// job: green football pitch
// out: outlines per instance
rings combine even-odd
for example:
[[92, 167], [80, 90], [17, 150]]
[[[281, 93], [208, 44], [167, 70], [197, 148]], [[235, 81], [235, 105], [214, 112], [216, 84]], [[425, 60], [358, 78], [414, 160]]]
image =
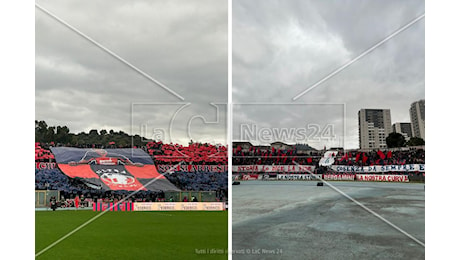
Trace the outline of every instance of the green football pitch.
[[[228, 213], [224, 211], [220, 212], [186, 212], [106, 212], [98, 218], [39, 255], [37, 259], [191, 259], [198, 258], [227, 259], [227, 219]], [[36, 211], [35, 216], [35, 250], [36, 254], [95, 216], [102, 212], [84, 211]]]

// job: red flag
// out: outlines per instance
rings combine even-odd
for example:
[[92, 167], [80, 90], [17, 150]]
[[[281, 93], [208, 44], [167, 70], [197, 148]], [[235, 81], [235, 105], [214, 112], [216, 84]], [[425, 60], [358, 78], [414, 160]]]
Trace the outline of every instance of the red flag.
[[355, 160], [355, 162], [358, 162], [360, 157], [360, 154], [362, 153], [357, 153]]
[[385, 159], [385, 154], [381, 151], [379, 149], [378, 153], [379, 157], [383, 160]]
[[307, 163], [312, 163], [312, 158], [308, 157], [307, 159]]
[[363, 163], [367, 163], [366, 162], [368, 158], [363, 152], [362, 159]]
[[388, 151], [387, 156], [387, 158], [392, 158], [392, 152], [390, 151]]

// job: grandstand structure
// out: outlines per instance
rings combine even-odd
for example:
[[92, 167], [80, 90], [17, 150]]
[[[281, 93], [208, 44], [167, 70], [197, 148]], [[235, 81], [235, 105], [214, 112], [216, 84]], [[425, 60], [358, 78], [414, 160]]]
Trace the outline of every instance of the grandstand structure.
[[[76, 147], [65, 147], [60, 144], [48, 143], [35, 143], [35, 161], [36, 165], [35, 174], [36, 206], [46, 206], [50, 195], [56, 196], [61, 205], [71, 207], [75, 196], [80, 196], [86, 204], [97, 201], [108, 202], [117, 202], [127, 197], [137, 186], [131, 189], [108, 187], [104, 179], [107, 175], [101, 175], [101, 180], [86, 178], [92, 176], [73, 176], [75, 167], [79, 166], [97, 168], [99, 163], [117, 169], [121, 167], [129, 167], [131, 173], [141, 166], [151, 167], [141, 171], [140, 176], [135, 177], [132, 182], [138, 181], [146, 187], [138, 192], [129, 200], [145, 202], [167, 201], [173, 197], [178, 201], [183, 198], [179, 194], [188, 194], [189, 200], [192, 195], [200, 201], [226, 201], [228, 192], [227, 175], [227, 146], [195, 143], [185, 146], [177, 144], [164, 144], [160, 141], [156, 142], [152, 141], [141, 147], [135, 147], [126, 150], [135, 151], [140, 155], [144, 154], [148, 157], [146, 166], [138, 162], [132, 162], [125, 156], [120, 160], [106, 151], [123, 151], [122, 147], [109, 146], [104, 151], [104, 147], [87, 144]], [[64, 150], [68, 151], [77, 151], [84, 152], [84, 156], [79, 155], [83, 159], [61, 163], [57, 157], [58, 151]], [[158, 183], [162, 181], [169, 183], [165, 186], [155, 186], [150, 183]], [[70, 173], [65, 172], [67, 168], [72, 169]], [[93, 153], [90, 157], [88, 152], [89, 150]], [[149, 166], [148, 160], [154, 162]], [[100, 157], [94, 159], [94, 154]]]
[[[278, 149], [280, 141], [269, 146], [265, 146], [261, 150], [260, 146], [254, 146], [248, 142], [243, 143], [234, 143], [233, 148], [232, 165], [256, 164], [261, 165], [274, 164], [281, 165], [288, 164], [292, 165], [296, 164], [304, 164], [317, 165], [319, 161], [327, 150], [308, 149], [308, 153], [298, 145], [290, 145], [284, 144], [282, 149]], [[390, 165], [395, 164], [397, 165], [418, 163], [425, 164], [425, 146], [417, 146], [415, 147], [407, 147], [386, 149], [382, 150], [376, 149], [361, 149], [345, 150], [341, 148], [328, 149], [337, 151], [336, 156], [335, 165], [351, 165], [360, 166], [383, 165]]]
[[[425, 146], [395, 148], [382, 150], [378, 149], [364, 149], [346, 150], [339, 148], [326, 150], [304, 149], [299, 149], [299, 145], [288, 145], [277, 142], [265, 147], [255, 146], [248, 142], [233, 144], [232, 168], [233, 178], [244, 180], [268, 179], [309, 180], [313, 180], [316, 178], [310, 178], [305, 174], [315, 173], [334, 181], [336, 177], [328, 175], [345, 175], [336, 180], [357, 180], [363, 178], [369, 179], [369, 175], [373, 175], [377, 174], [380, 179], [385, 179], [387, 175], [392, 175], [395, 180], [394, 175], [404, 175], [402, 179], [405, 181], [411, 181], [424, 182], [425, 178]], [[328, 154], [333, 154], [333, 162], [326, 167], [320, 164], [321, 159]]]

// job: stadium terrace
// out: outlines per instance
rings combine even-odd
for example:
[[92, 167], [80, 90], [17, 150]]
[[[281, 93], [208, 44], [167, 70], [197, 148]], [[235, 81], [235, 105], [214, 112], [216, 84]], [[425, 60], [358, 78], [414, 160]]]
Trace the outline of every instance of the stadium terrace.
[[[106, 147], [95, 144], [89, 144], [69, 146], [60, 144], [35, 142], [35, 188], [37, 192], [44, 191], [59, 191], [58, 203], [60, 207], [75, 207], [74, 199], [77, 195], [82, 201], [81, 206], [89, 207], [94, 202], [111, 202], [115, 203], [127, 197], [130, 193], [130, 189], [124, 189], [119, 186], [108, 187], [106, 182], [114, 174], [128, 174], [119, 169], [125, 168], [132, 172], [138, 170], [138, 165], [149, 166], [145, 161], [141, 163], [131, 160], [138, 160], [135, 158], [130, 160], [112, 155], [113, 151], [122, 151], [127, 147], [117, 146], [112, 142]], [[144, 152], [152, 164], [154, 173], [158, 171], [159, 175], [152, 175], [148, 177], [158, 176], [161, 180], [163, 175], [166, 182], [171, 184], [169, 192], [182, 191], [182, 197], [168, 195], [168, 190], [155, 188], [151, 183], [128, 200], [132, 202], [190, 201], [195, 197], [200, 201], [227, 201], [228, 188], [227, 179], [227, 147], [208, 144], [192, 143], [187, 146], [176, 144], [165, 144], [161, 142], [149, 142], [144, 146], [131, 148], [134, 151], [138, 151], [141, 156]], [[63, 150], [70, 152], [84, 153], [86, 157], [69, 162], [65, 161], [57, 161], [56, 153]], [[88, 167], [93, 168], [96, 178], [98, 173], [102, 181], [84, 176], [74, 177], [72, 173], [76, 167]], [[135, 188], [134, 182], [139, 180], [140, 184], [146, 185], [145, 176], [141, 171], [141, 178], [127, 176], [126, 182], [133, 181], [131, 185]], [[212, 198], [196, 195], [192, 192], [211, 192]], [[110, 167], [115, 169], [99, 169], [96, 167]], [[66, 173], [64, 169], [71, 169], [70, 176]], [[158, 179], [152, 183], [159, 183]], [[181, 165], [179, 162], [186, 163]]]

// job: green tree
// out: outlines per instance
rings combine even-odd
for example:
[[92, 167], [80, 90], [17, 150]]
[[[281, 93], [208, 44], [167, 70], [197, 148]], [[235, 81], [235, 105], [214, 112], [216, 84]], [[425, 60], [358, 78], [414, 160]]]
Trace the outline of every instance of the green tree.
[[408, 140], [410, 141], [407, 141], [406, 145], [409, 146], [416, 146], [425, 145], [425, 141], [421, 138], [417, 137], [412, 137]]
[[403, 135], [402, 134], [393, 132], [394, 133], [390, 133], [388, 137], [386, 139], [386, 143], [388, 148], [403, 147], [405, 144], [405, 139]]
[[35, 120], [35, 136], [36, 142], [44, 143], [48, 143], [52, 141], [63, 144], [79, 145], [98, 144], [106, 146], [109, 142], [114, 141], [117, 145], [128, 146], [132, 144], [136, 146], [140, 146], [145, 145], [145, 138], [138, 135], [132, 136], [122, 131], [116, 132], [112, 129], [107, 132], [107, 130], [103, 129], [99, 131], [95, 129], [90, 130], [88, 133], [82, 132], [77, 134], [71, 133], [67, 126], [48, 126], [45, 121], [41, 121]]
[[35, 138], [36, 142], [45, 142], [45, 138], [48, 128], [48, 126], [45, 121], [39, 121], [35, 120]]
[[56, 131], [55, 140], [56, 142], [65, 144], [69, 142], [71, 139], [69, 133], [70, 131], [68, 127], [66, 126], [60, 127], [62, 126], [57, 126]]
[[89, 136], [92, 137], [97, 137], [99, 134], [97, 130], [95, 129], [93, 129], [89, 131]]
[[44, 142], [47, 142], [48, 143], [55, 140], [55, 133], [56, 133], [55, 131], [56, 127], [54, 126], [50, 127], [49, 126], [44, 137]]

